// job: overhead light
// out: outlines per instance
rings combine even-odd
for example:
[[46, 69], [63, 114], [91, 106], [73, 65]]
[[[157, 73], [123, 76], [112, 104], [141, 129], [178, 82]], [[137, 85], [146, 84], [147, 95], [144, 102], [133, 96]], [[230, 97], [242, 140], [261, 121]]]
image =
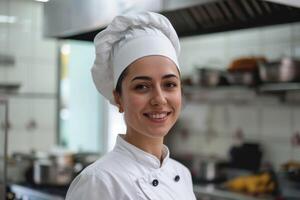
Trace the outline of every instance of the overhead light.
[[62, 54], [67, 55], [70, 53], [70, 45], [66, 44], [63, 44], [60, 51], [61, 51]]
[[16, 17], [14, 16], [12, 16], [0, 15], [0, 23], [15, 23], [16, 21]]

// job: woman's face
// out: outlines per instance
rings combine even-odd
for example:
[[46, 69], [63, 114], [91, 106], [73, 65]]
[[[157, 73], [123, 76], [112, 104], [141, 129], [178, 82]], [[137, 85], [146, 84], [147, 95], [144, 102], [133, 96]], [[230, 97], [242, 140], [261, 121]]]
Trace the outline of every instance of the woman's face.
[[181, 108], [181, 84], [179, 74], [176, 66], [169, 58], [162, 56], [147, 56], [137, 60], [129, 66], [127, 73], [122, 82], [122, 91], [121, 95], [115, 93], [116, 100], [124, 113], [125, 121], [127, 125], [127, 133], [134, 134], [142, 134], [145, 136], [153, 138], [160, 138], [165, 136], [176, 121], [179, 115]]

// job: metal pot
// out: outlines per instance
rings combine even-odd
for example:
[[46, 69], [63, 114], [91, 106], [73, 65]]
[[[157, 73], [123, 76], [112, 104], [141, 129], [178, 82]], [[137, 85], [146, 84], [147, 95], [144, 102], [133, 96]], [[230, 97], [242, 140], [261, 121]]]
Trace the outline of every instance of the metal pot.
[[194, 82], [197, 86], [198, 85], [205, 87], [212, 87], [222, 85], [227, 85], [226, 77], [225, 76], [224, 71], [214, 68], [202, 67], [204, 68], [197, 68], [195, 73], [193, 73], [194, 79], [195, 79]]
[[289, 58], [285, 58], [281, 60], [280, 75], [280, 81], [284, 82], [295, 81], [300, 80], [300, 60], [296, 60]]
[[220, 80], [220, 70], [205, 68], [200, 68], [198, 72], [199, 73], [200, 81], [200, 85], [203, 86], [217, 86], [219, 84]]
[[284, 58], [279, 61], [265, 62], [263, 62], [259, 63], [259, 71], [260, 79], [264, 82], [289, 82], [296, 81], [300, 80], [300, 61], [290, 58]]
[[69, 185], [73, 179], [74, 177], [74, 164], [70, 157], [68, 156], [50, 156], [50, 157], [42, 159], [38, 159], [34, 161], [33, 172], [33, 180], [35, 184], [42, 185], [53, 185], [60, 186]]
[[218, 175], [217, 164], [214, 160], [207, 160], [200, 162], [200, 168], [199, 172], [200, 176], [201, 177], [206, 180], [210, 181], [215, 179], [219, 176], [216, 175]]
[[253, 72], [228, 72], [226, 75], [227, 80], [230, 85], [241, 85], [250, 86], [255, 85], [257, 81], [256, 82], [255, 73]]
[[17, 183], [24, 182], [26, 179], [26, 173], [29, 168], [31, 168], [33, 161], [33, 157], [29, 154], [22, 153], [16, 152], [8, 159], [7, 160], [7, 167], [8, 165], [7, 172], [7, 180], [11, 182]]

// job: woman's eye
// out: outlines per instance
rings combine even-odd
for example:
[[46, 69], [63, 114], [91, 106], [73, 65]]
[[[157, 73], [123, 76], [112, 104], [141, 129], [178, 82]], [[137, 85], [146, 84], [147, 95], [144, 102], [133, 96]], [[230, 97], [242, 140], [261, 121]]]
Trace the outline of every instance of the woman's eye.
[[168, 82], [170, 83], [166, 83], [165, 86], [165, 87], [169, 88], [173, 88], [177, 86], [177, 84], [172, 82]]
[[149, 88], [147, 85], [137, 85], [133, 88], [138, 91], [143, 91]]

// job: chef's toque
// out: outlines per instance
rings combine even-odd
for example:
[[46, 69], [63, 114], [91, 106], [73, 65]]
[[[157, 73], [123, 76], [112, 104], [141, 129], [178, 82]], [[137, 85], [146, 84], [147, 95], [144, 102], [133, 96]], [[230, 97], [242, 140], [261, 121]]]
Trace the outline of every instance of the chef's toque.
[[116, 105], [113, 95], [113, 91], [116, 87], [119, 77], [126, 67], [127, 67], [136, 60], [143, 57], [153, 55], [160, 55], [165, 56], [172, 60], [179, 69], [178, 58], [180, 51], [180, 46], [178, 37], [173, 27], [167, 18], [160, 14], [149, 12], [140, 12], [117, 16], [113, 20], [106, 29], [97, 34], [94, 40], [96, 56], [93, 66], [91, 70], [93, 79], [97, 89], [101, 94], [109, 100], [111, 104]]

